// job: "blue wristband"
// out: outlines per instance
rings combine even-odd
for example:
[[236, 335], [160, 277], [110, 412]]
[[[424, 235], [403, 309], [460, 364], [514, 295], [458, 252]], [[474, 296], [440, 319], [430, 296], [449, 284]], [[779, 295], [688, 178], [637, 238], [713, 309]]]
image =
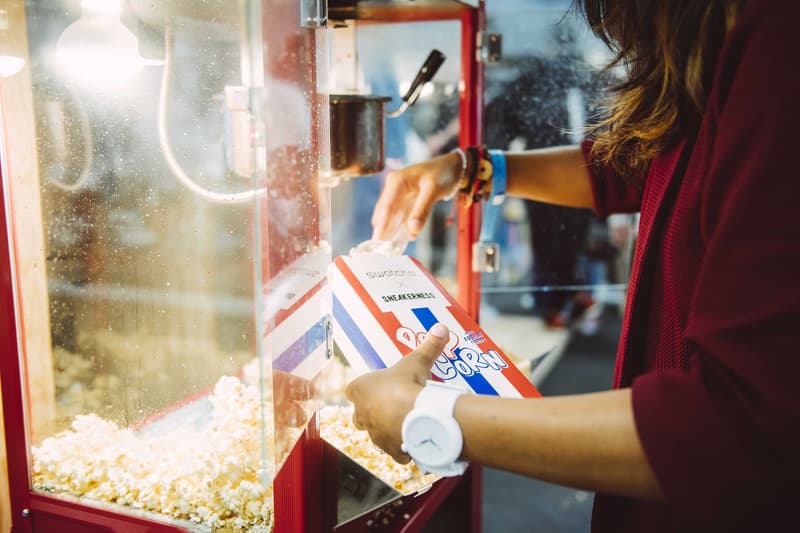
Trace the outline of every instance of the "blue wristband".
[[494, 205], [502, 204], [505, 198], [507, 183], [507, 172], [506, 159], [502, 150], [488, 150], [492, 166], [492, 189], [489, 202]]
[[500, 218], [501, 210], [500, 205], [504, 202], [506, 189], [507, 175], [506, 160], [502, 150], [488, 150], [492, 166], [492, 189], [489, 199], [483, 208], [481, 230], [479, 238], [479, 242], [483, 244], [489, 243], [493, 241], [497, 226]]

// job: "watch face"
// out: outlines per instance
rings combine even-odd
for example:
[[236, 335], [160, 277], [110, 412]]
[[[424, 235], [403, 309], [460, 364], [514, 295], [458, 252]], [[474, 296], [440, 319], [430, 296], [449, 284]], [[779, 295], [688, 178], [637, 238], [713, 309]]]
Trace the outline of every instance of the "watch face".
[[416, 461], [427, 465], [436, 466], [448, 464], [455, 459], [453, 447], [453, 436], [441, 422], [435, 418], [425, 415], [418, 415], [409, 421], [404, 433], [404, 443], [408, 452]]

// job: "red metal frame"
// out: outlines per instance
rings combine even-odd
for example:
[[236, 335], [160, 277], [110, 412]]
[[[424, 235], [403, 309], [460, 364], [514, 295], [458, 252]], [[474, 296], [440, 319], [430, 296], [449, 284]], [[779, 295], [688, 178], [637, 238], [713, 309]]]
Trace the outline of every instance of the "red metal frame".
[[[460, 95], [459, 109], [460, 115], [460, 126], [459, 143], [462, 148], [482, 144], [483, 136], [483, 111], [484, 79], [483, 65], [477, 56], [477, 35], [485, 30], [485, 12], [482, 0], [479, 9], [466, 12], [462, 15], [461, 57], [464, 82], [464, 88]], [[457, 238], [457, 268], [456, 277], [458, 289], [457, 300], [477, 322], [479, 317], [480, 299], [480, 274], [472, 271], [472, 244], [477, 241], [480, 230], [481, 208], [478, 202], [467, 208], [462, 200], [458, 207]]]
[[[30, 506], [30, 487], [28, 475], [28, 459], [21, 373], [15, 308], [10, 232], [10, 227], [6, 210], [5, 189], [0, 185], [0, 310], [0, 347], [0, 376], [2, 376], [2, 402], [6, 435], [17, 435], [21, 438], [5, 438], [7, 458], [12, 522], [12, 531], [31, 531], [30, 521], [22, 519], [22, 511]], [[4, 169], [0, 168], [0, 184], [2, 183]], [[3, 160], [8, 161], [4, 153]]]
[[[478, 9], [462, 14], [461, 55], [464, 89], [461, 93], [459, 102], [460, 124], [459, 145], [463, 148], [473, 145], [479, 145], [483, 143], [484, 68], [482, 60], [479, 56], [477, 36], [486, 30], [485, 1], [481, 0]], [[475, 320], [479, 320], [480, 298], [480, 274], [472, 271], [472, 245], [478, 240], [481, 220], [481, 207], [478, 202], [467, 208], [461, 200], [458, 207], [456, 276], [458, 291], [457, 300]], [[469, 497], [466, 503], [470, 515], [469, 530], [473, 533], [481, 532], [482, 525], [482, 471], [480, 466], [472, 465], [468, 477], [462, 482], [467, 484]]]
[[316, 417], [312, 417], [304, 434], [286, 460], [274, 482], [275, 533], [298, 533], [323, 531], [323, 494], [322, 479], [323, 443], [319, 434]]
[[185, 533], [185, 529], [178, 526], [94, 507], [84, 504], [35, 493], [30, 495], [30, 517], [27, 521], [31, 531], [55, 531], [50, 528], [57, 525], [59, 533], [82, 533], [86, 531], [121, 531], [141, 533]]

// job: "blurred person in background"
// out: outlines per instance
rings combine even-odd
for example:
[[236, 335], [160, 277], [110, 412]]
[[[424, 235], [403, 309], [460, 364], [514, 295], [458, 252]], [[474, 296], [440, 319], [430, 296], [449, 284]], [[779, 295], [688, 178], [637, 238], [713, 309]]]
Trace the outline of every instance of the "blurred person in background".
[[[596, 532], [707, 532], [798, 531], [800, 522], [795, 509], [800, 461], [800, 361], [798, 357], [800, 300], [797, 265], [800, 260], [800, 184], [795, 153], [799, 141], [800, 72], [782, 58], [800, 55], [800, 42], [794, 37], [800, 4], [786, 0], [741, 1], [737, 0], [578, 0], [592, 28], [610, 46], [627, 77], [613, 92], [605, 119], [593, 127], [583, 144], [506, 154], [509, 195], [593, 210], [601, 219], [612, 213], [641, 212], [615, 372], [615, 391], [525, 400], [463, 394], [456, 399], [452, 412], [463, 435], [462, 459], [596, 492], [592, 526]], [[394, 366], [353, 380], [347, 392], [355, 407], [354, 424], [368, 430], [374, 442], [401, 463], [410, 459], [401, 447], [403, 422], [430, 376], [430, 367], [444, 348], [448, 331], [437, 323], [423, 344]], [[389, 175], [372, 221], [378, 239], [387, 231], [387, 212], [402, 210], [412, 234], [418, 233], [435, 202], [463, 186], [461, 156], [453, 152]]]
[[[565, 50], [552, 57], [538, 56], [525, 58], [514, 65], [520, 73], [503, 87], [503, 91], [488, 103], [485, 114], [485, 138], [488, 146], [516, 151], [562, 145], [570, 141], [570, 123], [582, 122], [586, 112], [585, 106], [591, 87], [590, 71], [576, 66], [575, 39], [563, 38], [558, 40]], [[591, 209], [569, 207], [527, 199], [523, 199], [529, 225], [529, 244], [534, 259], [530, 282], [533, 286], [543, 289], [534, 294], [535, 308], [548, 327], [557, 329], [567, 326], [571, 319], [577, 317], [593, 303], [589, 291], [559, 288], [585, 285], [589, 282], [587, 262], [593, 259], [587, 255], [586, 245], [591, 225], [605, 224], [594, 219]]]

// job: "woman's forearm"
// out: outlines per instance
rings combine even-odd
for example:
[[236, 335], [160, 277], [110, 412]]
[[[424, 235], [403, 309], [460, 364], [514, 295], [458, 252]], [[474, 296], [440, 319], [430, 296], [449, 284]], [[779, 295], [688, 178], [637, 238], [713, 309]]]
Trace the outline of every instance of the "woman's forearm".
[[580, 148], [576, 145], [539, 149], [517, 153], [506, 153], [506, 158], [508, 174], [507, 191], [509, 195], [550, 203], [574, 207], [593, 208], [593, 198], [589, 171]]
[[[399, 223], [407, 223], [409, 236], [414, 239], [421, 230], [436, 202], [453, 194], [458, 186], [463, 173], [464, 155], [451, 152], [402, 169], [390, 172], [386, 175], [383, 188], [374, 210], [372, 220], [374, 239], [391, 241], [398, 232]], [[590, 175], [579, 146], [559, 147], [533, 150], [522, 153], [507, 153], [507, 194], [540, 201], [574, 207], [593, 207], [593, 197], [590, 180]]]
[[636, 431], [633, 415], [630, 388], [599, 393], [523, 400], [471, 395], [460, 396], [454, 412], [464, 434], [463, 457], [468, 460], [552, 482], [589, 490], [642, 498], [661, 499], [661, 490], [646, 459]]

